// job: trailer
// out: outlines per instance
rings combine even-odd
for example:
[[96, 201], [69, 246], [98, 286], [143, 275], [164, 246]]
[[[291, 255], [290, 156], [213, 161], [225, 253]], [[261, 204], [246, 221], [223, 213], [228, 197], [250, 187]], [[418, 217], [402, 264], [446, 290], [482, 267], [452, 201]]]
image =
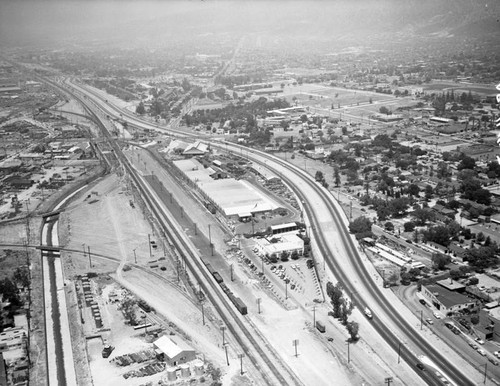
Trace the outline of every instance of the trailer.
[[319, 321], [316, 321], [316, 328], [319, 332], [324, 333], [326, 332], [326, 328], [325, 328], [324, 324]]

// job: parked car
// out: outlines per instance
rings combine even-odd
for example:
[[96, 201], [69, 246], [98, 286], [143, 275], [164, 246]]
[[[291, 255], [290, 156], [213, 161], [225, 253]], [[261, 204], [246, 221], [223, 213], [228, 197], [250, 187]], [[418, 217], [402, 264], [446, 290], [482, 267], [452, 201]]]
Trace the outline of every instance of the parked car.
[[417, 368], [423, 371], [427, 370], [425, 368], [425, 366], [421, 363], [417, 363], [416, 366]]
[[477, 350], [480, 355], [485, 356], [486, 356], [486, 352], [482, 349], [478, 348], [480, 349]]
[[419, 302], [423, 305], [427, 306], [427, 302], [423, 299], [419, 299]]
[[500, 358], [500, 351], [496, 351], [492, 353], [494, 354], [492, 355], [494, 355], [498, 358]]
[[428, 318], [426, 318], [425, 321], [430, 325], [434, 324], [433, 323], [432, 319]]
[[496, 366], [500, 365], [499, 364], [499, 362], [494, 358], [491, 357], [490, 356], [489, 361]]
[[441, 315], [437, 312], [435, 311], [433, 314], [436, 319], [441, 319]]
[[475, 339], [476, 342], [482, 345], [484, 345], [485, 342], [483, 340], [478, 337], [478, 338]]

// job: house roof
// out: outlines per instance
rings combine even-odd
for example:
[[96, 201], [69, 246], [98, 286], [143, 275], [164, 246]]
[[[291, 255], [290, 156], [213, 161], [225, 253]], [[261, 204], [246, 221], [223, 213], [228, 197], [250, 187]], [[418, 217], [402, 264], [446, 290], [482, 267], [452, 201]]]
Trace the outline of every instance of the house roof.
[[466, 296], [456, 292], [451, 291], [442, 287], [438, 285], [427, 285], [426, 287], [446, 308], [450, 308], [454, 306], [464, 304], [473, 303], [473, 301]]

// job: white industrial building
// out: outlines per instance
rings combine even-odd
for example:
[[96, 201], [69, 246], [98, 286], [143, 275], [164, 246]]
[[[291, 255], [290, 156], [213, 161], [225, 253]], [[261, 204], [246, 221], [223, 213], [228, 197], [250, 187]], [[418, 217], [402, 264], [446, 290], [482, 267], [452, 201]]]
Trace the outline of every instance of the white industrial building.
[[210, 176], [216, 171], [210, 167], [205, 167], [195, 159], [189, 159], [185, 160], [174, 161], [175, 166], [189, 178], [196, 186], [200, 191], [204, 197], [210, 201], [223, 213], [225, 217], [237, 220], [249, 218], [255, 214], [269, 212], [280, 207], [279, 205], [262, 191], [253, 186], [250, 182], [243, 180], [238, 180], [231, 178], [214, 179]]
[[304, 243], [303, 239], [299, 237], [294, 233], [284, 233], [277, 235], [270, 236], [267, 238], [257, 238], [255, 246], [259, 251], [261, 253], [268, 256], [275, 254], [279, 256], [284, 252], [290, 253], [290, 254], [296, 251], [299, 255], [302, 255], [304, 251]]

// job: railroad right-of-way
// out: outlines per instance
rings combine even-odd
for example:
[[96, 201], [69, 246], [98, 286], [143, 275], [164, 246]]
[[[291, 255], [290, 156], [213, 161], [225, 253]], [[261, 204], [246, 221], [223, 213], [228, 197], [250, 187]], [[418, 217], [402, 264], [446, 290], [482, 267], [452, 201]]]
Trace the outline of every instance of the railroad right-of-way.
[[[405, 361], [414, 366], [423, 359], [427, 359], [435, 365], [436, 371], [424, 372], [415, 368], [416, 373], [430, 384], [445, 384], [436, 374], [437, 370], [443, 376], [457, 385], [472, 385], [482, 381], [482, 374], [457, 355], [453, 355], [452, 359], [446, 357], [422, 338], [407, 320], [416, 317], [405, 315], [412, 312], [392, 305], [400, 301], [391, 299], [391, 294], [382, 290], [376, 286], [367, 270], [354, 242], [348, 232], [345, 220], [341, 215], [337, 204], [329, 192], [317, 185], [312, 178], [301, 170], [265, 153], [250, 150], [245, 152], [252, 161], [264, 163], [289, 182], [299, 196], [304, 197], [305, 209], [313, 226], [313, 234], [330, 268], [350, 293], [358, 306], [369, 304], [374, 311], [373, 327], [398, 352]], [[137, 126], [154, 130], [165, 131], [152, 124], [142, 121], [130, 113], [120, 110], [78, 86], [79, 91], [85, 93], [108, 114], [118, 116]], [[229, 147], [240, 153], [240, 147], [230, 144], [220, 144], [221, 149]], [[185, 132], [171, 131], [174, 135], [178, 134], [186, 136]], [[210, 146], [218, 146], [215, 142]]]
[[[144, 201], [165, 231], [177, 251], [182, 254], [189, 269], [223, 320], [239, 347], [249, 359], [253, 366], [261, 375], [263, 384], [271, 385], [294, 385], [299, 386], [303, 384], [288, 366], [280, 360], [273, 348], [265, 341], [263, 336], [252, 330], [243, 316], [239, 315], [206, 267], [201, 261], [196, 249], [170, 214], [166, 212], [159, 199], [150, 189], [142, 178], [131, 165], [109, 133], [103, 122], [89, 105], [89, 101], [85, 100], [75, 95], [71, 95], [84, 106], [94, 121], [98, 123], [104, 136], [108, 141], [114, 153], [131, 178], [141, 194]], [[60, 86], [54, 82], [42, 79], [53, 87], [59, 90]], [[66, 93], [72, 93], [67, 90], [60, 90]]]

